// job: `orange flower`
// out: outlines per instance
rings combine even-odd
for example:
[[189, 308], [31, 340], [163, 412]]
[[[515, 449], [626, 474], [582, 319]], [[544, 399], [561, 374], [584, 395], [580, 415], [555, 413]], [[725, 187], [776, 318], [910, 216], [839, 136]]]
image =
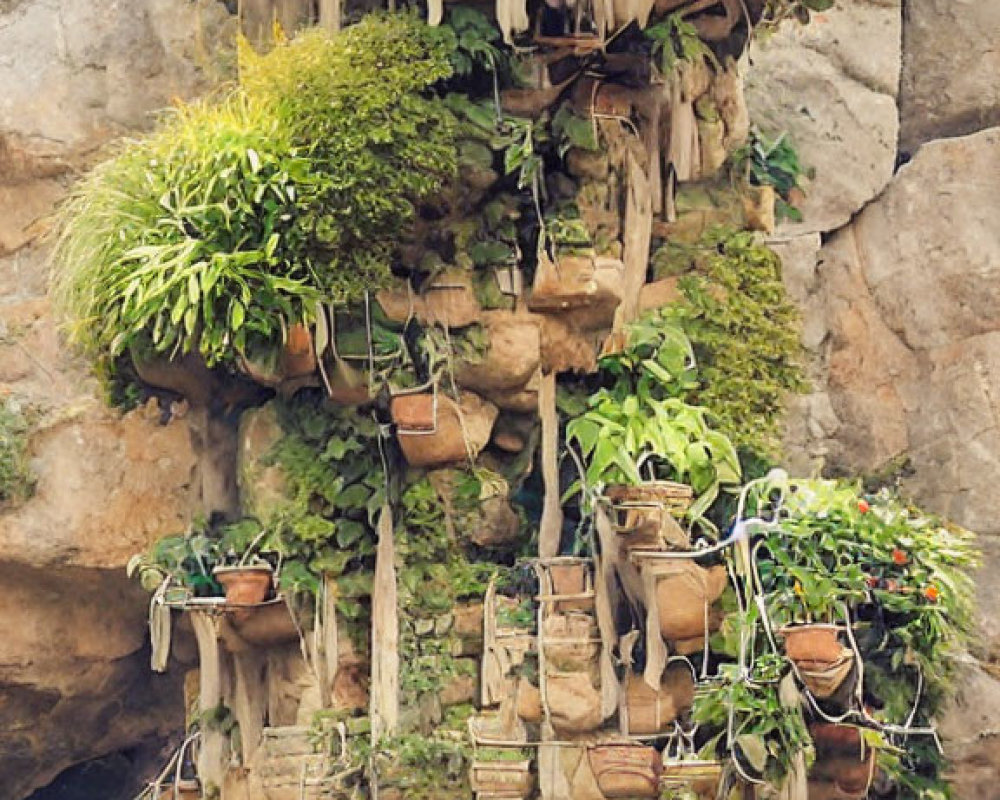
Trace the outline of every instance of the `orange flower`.
[[866, 513], [870, 510], [870, 506], [868, 502], [864, 499], [860, 499], [858, 502], [858, 509], [862, 514]]
[[898, 565], [903, 565], [907, 563], [908, 557], [906, 553], [900, 549], [897, 548], [893, 550], [892, 557], [893, 562]]
[[794, 591], [796, 595], [800, 596], [800, 597], [804, 595], [804, 591], [802, 586], [800, 582], [796, 579], [794, 586]]
[[900, 585], [894, 580], [888, 579], [885, 584], [886, 590], [890, 592], [896, 592]]
[[923, 593], [926, 598], [932, 602], [935, 602], [939, 598], [940, 594], [939, 589], [935, 586], [932, 585], [925, 588]]

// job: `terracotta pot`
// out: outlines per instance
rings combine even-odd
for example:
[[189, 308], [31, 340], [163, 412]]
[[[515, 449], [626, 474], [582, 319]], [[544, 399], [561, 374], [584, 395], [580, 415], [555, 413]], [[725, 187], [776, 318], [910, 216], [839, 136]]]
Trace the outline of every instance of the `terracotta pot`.
[[660, 754], [655, 748], [630, 743], [592, 745], [588, 747], [588, 756], [591, 768], [599, 788], [606, 798], [624, 798], [655, 797], [659, 796], [659, 783], [663, 767]]
[[688, 789], [701, 797], [715, 797], [723, 770], [723, 764], [718, 761], [683, 761], [667, 762], [663, 764], [663, 773], [661, 779], [661, 788]]
[[[587, 577], [589, 570], [588, 564], [552, 564], [547, 567], [552, 580], [552, 591], [554, 595], [578, 595], [584, 593], [588, 587]], [[586, 611], [594, 608], [594, 597], [569, 600], [558, 600], [553, 605], [553, 610], [558, 613], [562, 613], [570, 611]]]
[[269, 566], [254, 565], [256, 566], [224, 566], [216, 567], [213, 571], [213, 575], [226, 591], [226, 602], [230, 605], [254, 605], [264, 602], [271, 591], [273, 578], [273, 569]]
[[530, 761], [485, 761], [475, 760], [470, 767], [470, 780], [472, 791], [479, 793], [491, 793], [507, 798], [525, 798], [530, 795], [534, 786], [534, 777], [530, 770]]
[[183, 779], [179, 782], [169, 787], [166, 796], [169, 800], [200, 800], [202, 796], [200, 784], [197, 780], [187, 780]]
[[317, 367], [317, 362], [310, 330], [300, 322], [289, 327], [287, 338], [280, 357], [281, 372], [284, 378], [293, 378], [308, 375], [314, 372]]
[[640, 675], [629, 673], [626, 679], [626, 698], [628, 714], [629, 733], [642, 735], [658, 733], [667, 730], [678, 716], [691, 708], [694, 694], [694, 680], [690, 670], [683, 665], [673, 664], [666, 669], [659, 691], [652, 689]]
[[679, 560], [671, 562], [656, 562], [644, 564], [643, 570], [652, 569], [657, 576], [655, 602], [657, 603], [661, 635], [668, 641], [693, 639], [706, 633], [706, 619], [711, 627], [712, 613], [706, 614], [706, 608], [719, 598], [727, 585], [728, 575], [723, 565], [705, 568], [689, 560]]
[[851, 649], [843, 647], [839, 658], [832, 662], [796, 661], [800, 676], [803, 682], [815, 698], [826, 700], [834, 696], [853, 674], [856, 678], [854, 654]]
[[596, 662], [601, 648], [596, 620], [591, 615], [575, 611], [566, 613], [552, 613], [544, 622], [543, 631], [544, 637], [543, 642], [547, 662], [558, 670], [568, 672], [586, 671]]
[[574, 672], [560, 673], [554, 672], [546, 676], [546, 693], [545, 697], [553, 726], [562, 734], [585, 733], [596, 729], [603, 723], [601, 694], [593, 685], [590, 674], [586, 672]]
[[843, 649], [837, 638], [839, 630], [838, 626], [827, 624], [804, 624], [784, 627], [780, 632], [784, 637], [785, 655], [799, 666], [804, 665], [811, 668], [821, 668], [839, 660]]
[[434, 394], [424, 393], [397, 396], [392, 398], [390, 404], [390, 413], [398, 428], [406, 431], [429, 432], [434, 430], [436, 424], [435, 401]]

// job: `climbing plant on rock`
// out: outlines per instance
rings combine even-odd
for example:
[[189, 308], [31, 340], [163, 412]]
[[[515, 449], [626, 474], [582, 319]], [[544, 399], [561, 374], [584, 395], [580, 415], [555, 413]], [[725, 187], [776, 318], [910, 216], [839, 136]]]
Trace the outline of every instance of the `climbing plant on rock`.
[[699, 371], [698, 385], [687, 398], [708, 408], [719, 426], [750, 461], [774, 459], [780, 451], [779, 432], [787, 395], [807, 388], [802, 369], [797, 309], [786, 293], [781, 278], [780, 257], [748, 233], [717, 228], [706, 233], [695, 245], [666, 244], [653, 257], [655, 271], [659, 277], [678, 276], [681, 299], [667, 307], [664, 316], [680, 325], [692, 342]]

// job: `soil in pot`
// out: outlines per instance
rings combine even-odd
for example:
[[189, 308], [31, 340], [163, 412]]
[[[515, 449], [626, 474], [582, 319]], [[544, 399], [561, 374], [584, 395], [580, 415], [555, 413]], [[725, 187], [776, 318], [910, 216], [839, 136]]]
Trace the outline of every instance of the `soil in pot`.
[[271, 592], [273, 580], [273, 571], [270, 566], [232, 566], [230, 567], [216, 567], [213, 571], [213, 575], [225, 590], [227, 605], [254, 605], [264, 602]]
[[588, 748], [588, 756], [593, 774], [601, 791], [606, 798], [634, 798], [655, 797], [659, 796], [659, 785], [663, 767], [660, 754], [655, 748], [636, 744], [623, 743], [592, 745]]

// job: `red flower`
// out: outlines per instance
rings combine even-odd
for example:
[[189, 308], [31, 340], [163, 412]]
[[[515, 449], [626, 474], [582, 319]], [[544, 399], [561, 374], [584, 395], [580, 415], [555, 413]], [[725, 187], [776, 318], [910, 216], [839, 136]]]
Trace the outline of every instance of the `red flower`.
[[870, 588], [877, 588], [879, 584], [880, 580], [877, 576], [866, 576], [866, 585]]
[[925, 588], [923, 592], [924, 595], [929, 601], [934, 602], [939, 598], [940, 594], [939, 589], [935, 586], [932, 585]]
[[903, 565], [907, 563], [908, 557], [906, 553], [900, 549], [894, 548], [892, 555], [892, 559], [895, 564], [899, 565]]
[[858, 510], [863, 514], [869, 512], [870, 506], [868, 502], [864, 499], [860, 499], [858, 502]]

